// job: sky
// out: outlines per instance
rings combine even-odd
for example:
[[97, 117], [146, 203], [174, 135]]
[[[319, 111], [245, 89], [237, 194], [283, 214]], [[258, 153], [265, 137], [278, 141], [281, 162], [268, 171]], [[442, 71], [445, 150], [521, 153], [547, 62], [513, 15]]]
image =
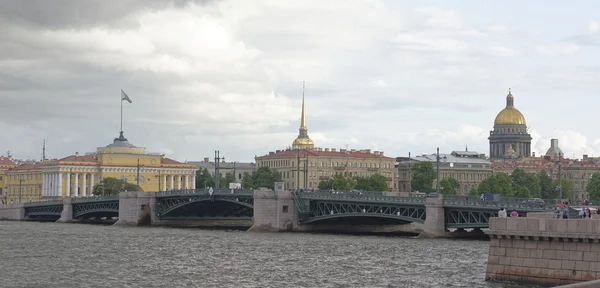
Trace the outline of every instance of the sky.
[[217, 149], [226, 161], [253, 161], [254, 156], [289, 147], [298, 134], [303, 84], [304, 80], [308, 132], [317, 147], [379, 150], [392, 157], [429, 153], [468, 149], [489, 154], [488, 139], [496, 114], [504, 107], [508, 88], [512, 88], [516, 107], [524, 114], [532, 137], [532, 151], [544, 154], [555, 137], [566, 156], [578, 158], [583, 154], [600, 156], [600, 140], [594, 117], [600, 103], [600, 56], [600, 15], [597, 1], [440, 1], [316, 0], [294, 1], [266, 0], [180, 1], [146, 0], [104, 0], [0, 1], [0, 132], [0, 153], [23, 159], [39, 159], [45, 138], [47, 158], [61, 158], [73, 154], [91, 152], [112, 142], [119, 132], [122, 88], [134, 103], [123, 103], [123, 131], [132, 144], [183, 162], [212, 157]]

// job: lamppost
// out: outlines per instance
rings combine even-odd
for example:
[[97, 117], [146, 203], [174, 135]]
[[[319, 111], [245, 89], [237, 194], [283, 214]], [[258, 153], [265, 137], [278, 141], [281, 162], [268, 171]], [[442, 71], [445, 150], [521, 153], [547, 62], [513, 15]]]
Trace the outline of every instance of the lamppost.
[[412, 163], [411, 156], [411, 152], [409, 152], [408, 167], [408, 191], [409, 193], [412, 192], [411, 187], [411, 177], [412, 179], [411, 170], [411, 161]]
[[436, 167], [437, 171], [436, 184], [436, 192], [439, 193], [440, 172], [439, 167], [440, 162], [439, 151], [439, 147], [437, 148], [436, 159]]
[[104, 182], [100, 182], [98, 185], [101, 191], [101, 195], [104, 196], [105, 194], [105, 189]]
[[161, 192], [161, 171], [162, 170], [158, 169], [158, 175], [154, 177], [158, 178], [158, 191]]
[[139, 184], [140, 176], [140, 168], [144, 168], [145, 167], [144, 165], [140, 165], [140, 161], [138, 158], [137, 163], [137, 175], [136, 180], [138, 188], [139, 190], [140, 188]]

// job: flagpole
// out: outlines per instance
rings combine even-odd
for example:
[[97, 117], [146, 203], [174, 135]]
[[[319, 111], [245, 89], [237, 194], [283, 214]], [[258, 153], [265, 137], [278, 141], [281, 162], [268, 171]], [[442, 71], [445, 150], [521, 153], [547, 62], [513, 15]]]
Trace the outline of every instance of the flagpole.
[[[120, 100], [121, 104], [121, 117], [120, 128], [120, 132], [123, 132], [122, 123], [123, 125], [123, 100], [122, 93], [121, 93], [120, 97], [121, 101]], [[122, 92], [122, 88], [121, 91]]]

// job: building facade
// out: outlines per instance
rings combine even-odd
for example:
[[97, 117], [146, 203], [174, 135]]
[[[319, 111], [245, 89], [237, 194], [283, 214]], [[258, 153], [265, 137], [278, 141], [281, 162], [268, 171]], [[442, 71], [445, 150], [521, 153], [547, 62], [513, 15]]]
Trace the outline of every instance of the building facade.
[[[466, 195], [473, 189], [477, 189], [478, 185], [484, 180], [492, 174], [492, 163], [486, 159], [485, 155], [472, 151], [454, 151], [449, 154], [440, 154], [439, 168], [440, 170], [440, 181], [445, 178], [454, 178], [460, 183], [459, 194]], [[410, 183], [411, 179], [411, 168], [415, 163], [424, 162], [432, 162], [435, 170], [437, 163], [436, 154], [427, 154], [419, 156], [402, 158], [398, 158], [398, 186], [401, 192], [423, 192], [421, 191], [414, 191], [411, 187]]]
[[367, 177], [375, 174], [379, 174], [385, 177], [389, 190], [394, 190], [396, 181], [396, 171], [394, 164], [396, 159], [384, 156], [384, 152], [376, 151], [372, 152], [368, 149], [358, 150], [354, 149], [316, 148], [313, 141], [309, 138], [306, 124], [305, 101], [303, 91], [302, 101], [301, 120], [298, 137], [293, 142], [290, 149], [271, 151], [267, 155], [256, 157], [256, 168], [268, 167], [281, 173], [286, 189], [318, 189], [319, 182], [328, 180], [338, 173], [350, 177]]
[[[38, 163], [20, 165], [6, 172], [8, 179], [6, 185], [9, 191], [6, 197], [8, 202], [23, 201], [33, 201], [63, 197], [69, 197], [92, 196], [94, 185], [106, 178], [117, 178], [133, 184], [139, 183], [141, 191], [153, 192], [183, 189], [192, 189], [195, 185], [195, 173], [197, 169], [195, 165], [186, 164], [167, 158], [163, 155], [156, 153], [146, 153], [145, 148], [137, 147], [129, 143], [121, 131], [120, 137], [114, 139], [113, 143], [105, 147], [98, 147], [95, 153], [88, 153], [84, 156], [77, 153], [60, 159], [48, 160]], [[28, 195], [26, 199], [23, 195], [25, 190]], [[137, 177], [139, 172], [139, 181]]]
[[521, 112], [514, 107], [514, 98], [509, 89], [509, 93], [506, 98], [506, 107], [501, 111], [497, 115], [494, 122], [494, 129], [490, 133], [489, 139], [490, 151], [490, 159], [498, 159], [530, 157], [531, 153], [531, 142], [532, 138], [528, 131], [525, 118]]

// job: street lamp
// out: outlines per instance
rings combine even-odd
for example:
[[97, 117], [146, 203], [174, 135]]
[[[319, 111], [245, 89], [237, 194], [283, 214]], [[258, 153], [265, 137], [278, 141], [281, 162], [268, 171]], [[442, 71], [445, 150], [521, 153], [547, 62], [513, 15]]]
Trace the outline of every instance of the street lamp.
[[[154, 177], [157, 178], [158, 178], [158, 191], [161, 192], [161, 171], [162, 170], [158, 169], [158, 175]], [[139, 178], [139, 175], [138, 176]]]
[[140, 177], [140, 168], [144, 168], [146, 166], [142, 165], [139, 165], [140, 161], [138, 158], [137, 163], [137, 176], [136, 178], [138, 189], [140, 189], [139, 183]]
[[[26, 180], [19, 179], [19, 203], [22, 203], [22, 183]], [[18, 177], [21, 178], [21, 175]]]

